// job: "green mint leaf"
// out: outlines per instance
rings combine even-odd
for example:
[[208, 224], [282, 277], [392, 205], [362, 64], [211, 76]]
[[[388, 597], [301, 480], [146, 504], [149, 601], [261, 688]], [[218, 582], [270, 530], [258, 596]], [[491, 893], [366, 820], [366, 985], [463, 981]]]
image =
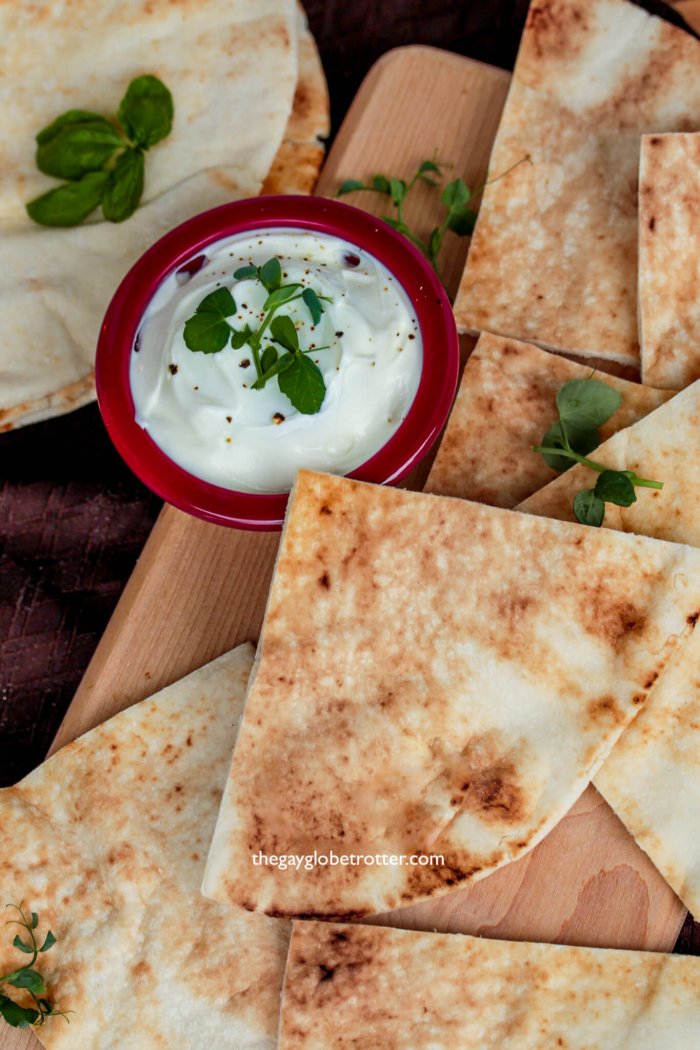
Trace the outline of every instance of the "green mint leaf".
[[303, 414], [314, 414], [319, 411], [324, 401], [326, 390], [324, 379], [319, 368], [308, 356], [297, 354], [292, 362], [278, 377], [280, 391], [286, 396], [296, 410]]
[[600, 527], [603, 522], [605, 514], [605, 504], [602, 499], [598, 498], [595, 494], [593, 490], [587, 489], [578, 493], [575, 497], [573, 503], [573, 508], [575, 516], [580, 523], [594, 527]]
[[212, 313], [218, 315], [219, 319], [224, 319], [236, 313], [236, 303], [229, 289], [225, 287], [220, 287], [203, 298], [196, 309], [196, 313]]
[[429, 246], [431, 256], [435, 257], [439, 253], [442, 242], [442, 232], [438, 226], [431, 231]]
[[435, 161], [431, 160], [426, 160], [421, 163], [418, 170], [419, 173], [429, 172], [433, 172], [439, 175], [441, 174], [441, 169]]
[[247, 324], [243, 330], [233, 330], [231, 337], [231, 344], [234, 349], [239, 349], [246, 344], [247, 344], [252, 334], [251, 330]]
[[280, 316], [273, 319], [270, 326], [270, 330], [272, 335], [275, 340], [288, 350], [294, 352], [298, 350], [299, 346], [298, 334], [292, 320], [287, 316]]
[[384, 175], [379, 174], [372, 177], [372, 188], [376, 191], [389, 195], [391, 192], [390, 180]]
[[242, 280], [252, 278], [257, 278], [258, 274], [258, 268], [253, 265], [249, 265], [238, 268], [234, 273], [233, 276], [235, 280]]
[[269, 371], [277, 361], [279, 356], [277, 349], [270, 345], [262, 353], [260, 361], [263, 374]]
[[13, 975], [7, 978], [7, 983], [19, 989], [25, 989], [37, 996], [46, 994], [46, 987], [43, 978], [39, 972], [30, 968], [26, 968], [18, 971]]
[[32, 930], [37, 928], [39, 921], [39, 917], [37, 913], [31, 911], [31, 928]]
[[633, 484], [627, 472], [607, 470], [600, 474], [597, 480], [594, 492], [599, 499], [623, 507], [630, 507], [637, 499]]
[[272, 258], [265, 263], [260, 267], [258, 272], [260, 280], [268, 292], [271, 293], [281, 288], [281, 267], [278, 259]]
[[216, 353], [224, 349], [229, 340], [231, 331], [226, 321], [223, 321], [217, 313], [209, 312], [198, 312], [186, 321], [184, 328], [184, 342], [190, 350], [207, 354]]
[[33, 947], [23, 941], [19, 933], [14, 939], [13, 946], [23, 953], [29, 954], [33, 954]]
[[40, 1016], [37, 1010], [23, 1007], [16, 1003], [5, 995], [0, 994], [0, 1014], [6, 1023], [12, 1027], [20, 1029], [25, 1028], [36, 1023]]
[[423, 182], [433, 187], [437, 186], [438, 182], [426, 175], [419, 175], [419, 179]]
[[45, 938], [43, 945], [38, 950], [43, 953], [47, 951], [55, 944], [57, 939], [53, 933], [49, 930]]
[[343, 182], [336, 192], [336, 198], [346, 194], [360, 190], [362, 190], [366, 188], [361, 181], [353, 179], [348, 179]]
[[94, 172], [83, 176], [79, 181], [66, 183], [34, 199], [25, 206], [31, 220], [43, 225], [68, 227], [77, 225], [87, 217], [100, 203], [108, 177], [107, 172]]
[[59, 116], [36, 135], [35, 140], [38, 145], [43, 145], [55, 136], [64, 126], [96, 121], [102, 121], [104, 118], [99, 114], [76, 109], [67, 111]]
[[313, 289], [307, 287], [302, 294], [302, 298], [310, 312], [312, 320], [315, 325], [319, 324], [324, 308], [321, 301], [316, 293]]
[[475, 227], [477, 216], [477, 212], [467, 207], [462, 210], [450, 212], [447, 219], [447, 225], [450, 230], [459, 236], [471, 236]]
[[399, 205], [403, 200], [406, 194], [407, 187], [404, 180], [397, 178], [392, 178], [389, 180], [390, 194], [392, 201], [395, 205]]
[[271, 292], [263, 305], [263, 310], [266, 312], [277, 308], [296, 296], [302, 285], [298, 284], [291, 284], [277, 289]]
[[581, 455], [586, 456], [598, 448], [601, 442], [601, 438], [598, 429], [585, 430], [581, 430], [570, 424], [562, 424], [565, 429], [571, 449]]
[[[588, 431], [582, 431], [566, 423], [566, 435], [571, 449], [585, 456], [600, 445], [600, 436], [596, 430]], [[543, 446], [563, 449], [567, 447], [564, 437], [563, 425], [561, 421], [558, 421], [547, 430], [540, 443]], [[575, 461], [565, 457], [542, 453], [543, 458], [550, 468], [561, 473], [575, 465]]]
[[121, 222], [129, 218], [135, 211], [143, 194], [144, 182], [144, 156], [141, 150], [130, 148], [122, 153], [117, 160], [115, 166], [109, 174], [109, 179], [101, 202], [103, 214], [108, 221]]
[[622, 397], [619, 392], [604, 382], [592, 379], [570, 380], [558, 390], [556, 401], [560, 416], [563, 421], [582, 430], [597, 428], [607, 421], [620, 406]]
[[295, 359], [295, 354], [291, 353], [285, 353], [260, 377], [253, 383], [251, 389], [262, 389], [268, 380], [277, 375], [283, 372], [291, 366]]
[[172, 95], [166, 86], [157, 78], [150, 75], [143, 75], [133, 80], [129, 85], [119, 107], [118, 118], [133, 143], [145, 149], [149, 148], [167, 136], [171, 131], [174, 112]]
[[36, 161], [39, 170], [48, 175], [70, 180], [78, 179], [86, 173], [100, 170], [118, 148], [122, 147], [124, 143], [117, 131], [108, 121], [102, 118], [72, 124], [64, 124], [50, 137], [45, 139], [37, 148]]
[[470, 192], [466, 184], [463, 179], [459, 178], [445, 186], [441, 194], [441, 199], [449, 211], [458, 211], [466, 206], [470, 198]]

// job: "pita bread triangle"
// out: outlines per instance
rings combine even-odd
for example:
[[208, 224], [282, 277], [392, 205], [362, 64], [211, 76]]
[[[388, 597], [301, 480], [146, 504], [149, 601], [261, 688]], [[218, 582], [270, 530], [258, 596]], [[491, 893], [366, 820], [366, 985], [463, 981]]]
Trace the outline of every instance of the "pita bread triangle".
[[626, 0], [532, 0], [512, 83], [489, 165], [489, 179], [495, 179], [525, 157], [531, 159], [487, 186], [454, 310], [462, 331], [485, 330], [578, 354], [640, 365], [637, 325], [637, 183], [641, 133], [700, 130], [700, 42], [681, 29], [650, 15]]
[[[58, 942], [40, 958], [37, 967], [46, 980], [50, 1001], [70, 1012], [69, 1023], [57, 1016], [33, 1031], [49, 1050], [159, 1050], [200, 1050], [204, 1046], [242, 1050], [272, 1050], [276, 1045], [280, 991], [290, 931], [288, 924], [203, 900], [198, 889], [253, 661], [253, 647], [245, 644], [110, 720], [61, 750], [12, 788], [0, 791], [0, 903], [24, 901], [25, 910], [38, 912], [42, 937], [50, 927]], [[7, 973], [28, 960], [12, 946], [10, 927], [0, 935], [0, 973]]]
[[700, 377], [700, 307], [697, 300], [697, 289], [700, 283], [700, 134], [643, 135], [641, 148], [639, 204], [639, 304], [642, 351], [641, 358], [643, 380], [656, 386], [679, 390]]
[[[583, 379], [591, 376], [591, 368], [528, 344], [483, 332], [465, 367], [456, 399], [426, 485], [426, 491], [473, 500], [491, 505], [511, 508], [558, 476], [541, 457], [531, 451], [556, 418], [556, 393], [563, 384], [573, 379]], [[658, 407], [672, 396], [671, 392], [658, 390], [606, 374], [605, 381], [619, 391], [623, 398], [620, 408], [601, 428], [601, 437], [605, 439]]]
[[[532, 848], [570, 807], [612, 748], [675, 649], [692, 627], [700, 595], [700, 551], [443, 498], [301, 471], [292, 497], [265, 620], [259, 658], [202, 885], [205, 895], [276, 915], [355, 918], [424, 899], [483, 875]], [[270, 855], [329, 856], [392, 855], [407, 857], [394, 865], [318, 862], [282, 871]]]
[[700, 1003], [696, 992], [700, 978], [700, 959], [654, 953], [530, 944], [366, 926], [308, 922], [294, 924], [283, 994], [279, 1049], [284, 1050], [340, 1050], [349, 1046], [417, 1050], [538, 1050], [548, 1048], [626, 1050], [687, 1050], [700, 1042]]
[[[700, 665], [700, 635], [693, 635], [661, 676], [639, 716], [625, 732], [605, 765], [593, 778], [594, 783], [685, 904], [696, 914], [700, 914], [700, 841], [692, 829], [700, 807], [700, 687], [697, 676]], [[596, 450], [596, 459], [614, 469], [631, 469], [664, 480], [663, 491], [639, 490], [637, 502], [627, 509], [608, 504], [604, 523], [607, 528], [700, 546], [700, 481], [692, 467], [700, 459], [700, 380], [642, 420], [611, 438]], [[576, 492], [590, 484], [590, 471], [578, 465], [519, 505], [524, 511], [562, 520], [573, 519], [571, 504]]]
[[[700, 914], [700, 849], [691, 828], [692, 815], [700, 810], [700, 690], [697, 685], [697, 668], [700, 664], [700, 635], [694, 633], [659, 679], [637, 719], [628, 728], [594, 779], [595, 785], [693, 914]], [[464, 371], [460, 391], [429, 480], [429, 490], [470, 497], [476, 492], [497, 505], [514, 506], [516, 493], [524, 493], [539, 478], [553, 473], [531, 449], [556, 416], [555, 395], [562, 383], [581, 376], [568, 361], [527, 346], [483, 335]], [[595, 458], [614, 469], [632, 469], [664, 481], [663, 491], [639, 490], [637, 502], [627, 509], [607, 504], [605, 527], [700, 546], [700, 485], [691, 466], [700, 459], [700, 381], [643, 418], [608, 439], [596, 450]], [[590, 485], [590, 470], [577, 465], [519, 503], [519, 510], [561, 520], [575, 521], [572, 506], [575, 493]], [[600, 377], [623, 392], [623, 404], [605, 427], [632, 424], [635, 411], [652, 409], [665, 394], [605, 375]]]

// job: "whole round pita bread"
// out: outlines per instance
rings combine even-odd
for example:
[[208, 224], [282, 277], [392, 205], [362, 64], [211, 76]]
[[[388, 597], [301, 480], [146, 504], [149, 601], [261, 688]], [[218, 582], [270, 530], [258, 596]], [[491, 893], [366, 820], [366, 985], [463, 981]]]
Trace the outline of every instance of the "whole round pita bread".
[[[134, 260], [158, 237], [194, 214], [234, 199], [257, 194], [269, 173], [275, 178], [266, 192], [309, 192], [324, 154], [316, 134], [327, 134], [328, 104], [322, 68], [303, 13], [289, 0], [232, 0], [203, 0], [174, 7], [162, 0], [101, 5], [97, 13], [86, 4], [72, 5], [69, 23], [60, 4], [44, 1], [38, 25], [12, 3], [0, 9], [0, 31], [12, 22], [13, 59], [0, 78], [0, 171], [0, 321], [5, 337], [0, 353], [3, 384], [0, 393], [0, 432], [68, 412], [94, 399], [94, 352], [100, 324], [109, 299]], [[113, 113], [130, 79], [146, 70], [160, 76], [173, 92], [176, 113], [172, 134], [149, 153], [146, 166], [146, 187], [142, 205], [131, 219], [120, 225], [95, 220], [68, 230], [34, 226], [23, 211], [25, 202], [55, 183], [35, 170], [33, 134], [65, 109], [89, 106], [99, 112]], [[37, 33], [42, 36], [61, 70], [60, 82], [47, 79], [39, 63], [30, 64], [20, 55], [35, 54]], [[301, 70], [297, 68], [297, 36]]]

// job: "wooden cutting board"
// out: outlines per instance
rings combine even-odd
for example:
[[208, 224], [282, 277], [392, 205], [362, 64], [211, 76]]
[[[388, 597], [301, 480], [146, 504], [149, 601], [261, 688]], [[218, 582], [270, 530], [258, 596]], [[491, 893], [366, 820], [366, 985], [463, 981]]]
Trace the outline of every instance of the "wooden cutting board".
[[[58, 733], [54, 749], [246, 639], [258, 640], [279, 534], [242, 533], [198, 521], [170, 507], [164, 507]], [[685, 909], [600, 796], [591, 786], [545, 841], [525, 857], [464, 890], [378, 918], [381, 923], [414, 928], [589, 945], [671, 950], [684, 919]], [[408, 177], [420, 161], [434, 155], [474, 188], [482, 182], [509, 82], [508, 73], [454, 55], [426, 47], [407, 47], [386, 54], [368, 74], [337, 137], [323, 171], [317, 193], [331, 196], [344, 178], [365, 178], [377, 171]], [[407, 210], [409, 222], [427, 232], [440, 218], [435, 192], [421, 185]], [[454, 295], [463, 266], [468, 243], [448, 234], [444, 273], [450, 293]], [[26, 1050], [37, 1045], [32, 1034], [0, 1029], [0, 1050]], [[386, 198], [358, 193], [350, 201], [379, 215], [386, 210]], [[425, 479], [425, 470], [412, 479], [415, 486]]]

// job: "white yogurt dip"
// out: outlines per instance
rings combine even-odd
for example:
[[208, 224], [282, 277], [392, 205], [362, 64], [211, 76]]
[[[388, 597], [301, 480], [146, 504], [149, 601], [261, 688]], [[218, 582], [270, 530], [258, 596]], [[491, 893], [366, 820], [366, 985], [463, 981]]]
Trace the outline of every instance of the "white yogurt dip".
[[[137, 421], [172, 460], [199, 478], [233, 490], [269, 493], [289, 491], [300, 467], [342, 474], [352, 471], [384, 446], [402, 423], [415, 397], [422, 369], [422, 343], [416, 314], [398, 281], [375, 257], [338, 238], [287, 228], [274, 228], [224, 239], [209, 246], [204, 254], [162, 283], [144, 315], [131, 359], [130, 378]], [[331, 299], [316, 326], [303, 299], [281, 306], [275, 315], [291, 317], [302, 348], [329, 347], [309, 356], [321, 371], [327, 389], [320, 411], [311, 415], [295, 410], [273, 376], [260, 391], [251, 389], [257, 375], [249, 345], [234, 349], [230, 344], [218, 353], [193, 352], [184, 342], [184, 324], [207, 294], [222, 286], [231, 290], [237, 310], [225, 320], [236, 330], [259, 327], [267, 291], [255, 277], [235, 281], [233, 272], [248, 264], [259, 266], [274, 256], [280, 260], [283, 284], [300, 283]], [[262, 349], [272, 342], [263, 337]]]

